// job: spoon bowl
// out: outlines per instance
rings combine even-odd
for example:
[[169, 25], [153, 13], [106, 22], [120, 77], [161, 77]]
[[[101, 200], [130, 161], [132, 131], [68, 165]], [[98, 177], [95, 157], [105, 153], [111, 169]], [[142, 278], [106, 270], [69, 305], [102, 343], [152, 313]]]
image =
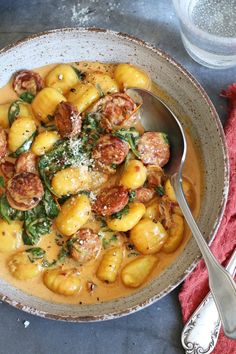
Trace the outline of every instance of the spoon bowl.
[[232, 339], [236, 339], [236, 287], [232, 277], [219, 263], [213, 255], [195, 221], [184, 195], [182, 187], [182, 172], [185, 161], [187, 149], [187, 145], [184, 131], [178, 119], [167, 105], [163, 103], [160, 99], [148, 91], [137, 88], [132, 88], [127, 90], [127, 94], [131, 96], [138, 104], [141, 104], [140, 112], [142, 125], [146, 131], [158, 131], [167, 133], [170, 145], [170, 160], [164, 169], [166, 174], [170, 179], [175, 192], [176, 198], [184, 216], [202, 254], [208, 270], [209, 280], [209, 285], [220, 316], [225, 335]]

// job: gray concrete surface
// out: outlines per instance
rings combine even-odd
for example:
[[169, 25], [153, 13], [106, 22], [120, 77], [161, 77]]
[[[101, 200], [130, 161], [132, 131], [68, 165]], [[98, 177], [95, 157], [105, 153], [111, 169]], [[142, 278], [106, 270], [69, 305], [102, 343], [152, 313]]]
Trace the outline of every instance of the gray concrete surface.
[[[194, 62], [186, 53], [181, 42], [177, 20], [170, 0], [135, 0], [131, 1], [127, 0], [99, 0], [82, 1], [68, 0], [0, 0], [0, 48], [32, 33], [54, 28], [76, 26], [91, 26], [107, 28], [128, 33], [147, 41], [171, 54], [175, 59], [181, 63], [196, 77], [206, 90], [216, 107], [224, 124], [226, 116], [224, 99], [219, 98], [219, 91], [236, 79], [236, 69], [216, 71], [205, 68]], [[4, 304], [0, 304], [0, 354], [116, 354], [177, 354], [184, 353], [180, 341], [182, 326], [180, 308], [177, 297], [179, 288], [169, 295], [150, 307], [127, 317], [102, 323], [74, 324], [52, 321], [34, 317]], [[23, 322], [27, 320], [31, 323], [26, 329]]]

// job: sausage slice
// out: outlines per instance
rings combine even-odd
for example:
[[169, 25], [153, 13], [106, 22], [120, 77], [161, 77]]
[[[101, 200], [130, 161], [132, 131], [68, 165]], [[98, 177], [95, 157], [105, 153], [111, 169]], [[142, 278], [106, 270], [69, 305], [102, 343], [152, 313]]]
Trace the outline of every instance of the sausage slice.
[[2, 158], [6, 155], [7, 151], [7, 138], [5, 130], [0, 126], [0, 158]]
[[112, 168], [113, 164], [116, 166], [122, 163], [125, 159], [129, 151], [129, 145], [125, 142], [118, 138], [108, 134], [102, 136], [98, 139], [97, 143], [92, 153], [92, 157], [95, 161], [95, 164], [104, 172], [112, 174], [116, 172], [115, 168]]
[[70, 250], [70, 254], [72, 258], [80, 263], [85, 263], [91, 260], [96, 258], [101, 249], [101, 241], [98, 236], [92, 229], [88, 228], [81, 228], [72, 239]]
[[128, 190], [126, 189], [122, 186], [113, 186], [104, 189], [101, 191], [92, 207], [93, 211], [98, 214], [104, 216], [109, 216], [120, 211], [121, 210], [128, 204], [129, 199], [128, 194]]
[[36, 173], [37, 171], [36, 164], [37, 156], [33, 153], [29, 151], [24, 153], [23, 153], [17, 158], [15, 167], [16, 171], [16, 173], [29, 172]]
[[1, 173], [2, 172], [5, 178], [9, 179], [13, 177], [15, 170], [15, 166], [12, 162], [6, 161], [5, 161], [0, 164]]
[[80, 133], [81, 129], [82, 122], [81, 117], [77, 109], [72, 103], [66, 102], [62, 102], [57, 106], [54, 117], [55, 119], [55, 123], [60, 134], [62, 138], [70, 137], [74, 137]]
[[158, 132], [147, 132], [142, 135], [142, 136], [139, 141], [138, 146], [138, 150], [140, 154], [142, 162], [145, 164], [148, 164], [157, 165], [161, 167], [165, 165], [169, 160], [170, 156], [170, 147], [167, 141], [166, 140], [165, 134]]
[[43, 186], [41, 180], [36, 174], [29, 172], [18, 173], [7, 182], [6, 193], [7, 198], [10, 205], [14, 208], [20, 210], [28, 210], [33, 208], [39, 203], [43, 196], [44, 192]]
[[13, 80], [13, 88], [16, 93], [20, 96], [21, 94], [25, 92], [29, 92], [33, 94], [34, 95], [44, 87], [44, 84], [42, 79], [40, 75], [37, 73], [33, 71], [27, 70], [21, 70], [14, 75]]
[[142, 203], [146, 203], [148, 202], [154, 197], [155, 191], [152, 189], [144, 187], [139, 187], [141, 188], [136, 189], [136, 197], [135, 199]]
[[92, 112], [95, 112], [99, 114], [102, 128], [109, 132], [113, 130], [117, 126], [123, 126], [126, 122], [130, 120], [131, 116], [135, 118], [134, 113], [137, 107], [135, 103], [130, 96], [124, 93], [116, 93], [114, 94], [105, 96], [105, 97], [100, 99], [93, 107]]

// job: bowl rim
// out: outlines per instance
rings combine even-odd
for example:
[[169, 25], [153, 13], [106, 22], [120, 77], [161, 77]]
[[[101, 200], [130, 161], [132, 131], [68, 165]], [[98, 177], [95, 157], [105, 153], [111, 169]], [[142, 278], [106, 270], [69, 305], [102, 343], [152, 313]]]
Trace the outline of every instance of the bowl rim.
[[[201, 85], [193, 75], [179, 63], [163, 50], [155, 47], [155, 46], [145, 41], [131, 35], [124, 33], [107, 29], [94, 27], [65, 27], [63, 28], [57, 28], [36, 33], [13, 42], [0, 49], [0, 55], [14, 48], [32, 40], [52, 34], [57, 33], [75, 32], [80, 33], [91, 33], [91, 32], [107, 34], [125, 40], [129, 41], [146, 48], [150, 50], [159, 56], [166, 60], [185, 76], [197, 90], [205, 101], [210, 111], [210, 113], [217, 127], [221, 143], [221, 147], [223, 151], [224, 161], [224, 186], [223, 193], [217, 216], [211, 232], [208, 236], [207, 241], [210, 246], [215, 237], [222, 220], [228, 196], [230, 172], [229, 160], [226, 141], [223, 128], [217, 112], [212, 102], [206, 92]], [[162, 292], [143, 301], [137, 305], [128, 307], [124, 310], [118, 310], [108, 314], [83, 316], [79, 315], [74, 316], [49, 313], [41, 310], [37, 310], [35, 307], [23, 305], [22, 303], [14, 300], [0, 292], [0, 300], [5, 302], [10, 305], [25, 312], [49, 319], [73, 322], [92, 322], [108, 320], [122, 317], [145, 308], [156, 302], [176, 288], [179, 284], [183, 282], [186, 278], [193, 270], [197, 265], [201, 255], [198, 255], [193, 261], [191, 265], [184, 271], [182, 275], [178, 277], [174, 283], [165, 288]]]

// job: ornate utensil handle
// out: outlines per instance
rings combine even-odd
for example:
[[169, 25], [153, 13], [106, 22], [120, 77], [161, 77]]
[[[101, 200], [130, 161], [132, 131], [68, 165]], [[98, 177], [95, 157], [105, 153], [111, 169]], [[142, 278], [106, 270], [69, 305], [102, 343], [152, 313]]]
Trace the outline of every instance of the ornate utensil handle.
[[[212, 352], [216, 345], [221, 325], [219, 315], [211, 293], [209, 293], [195, 311], [189, 320], [186, 324], [183, 330], [181, 338], [182, 344], [187, 354], [208, 354]], [[236, 249], [231, 257], [226, 269], [230, 274], [234, 276], [236, 272]]]

